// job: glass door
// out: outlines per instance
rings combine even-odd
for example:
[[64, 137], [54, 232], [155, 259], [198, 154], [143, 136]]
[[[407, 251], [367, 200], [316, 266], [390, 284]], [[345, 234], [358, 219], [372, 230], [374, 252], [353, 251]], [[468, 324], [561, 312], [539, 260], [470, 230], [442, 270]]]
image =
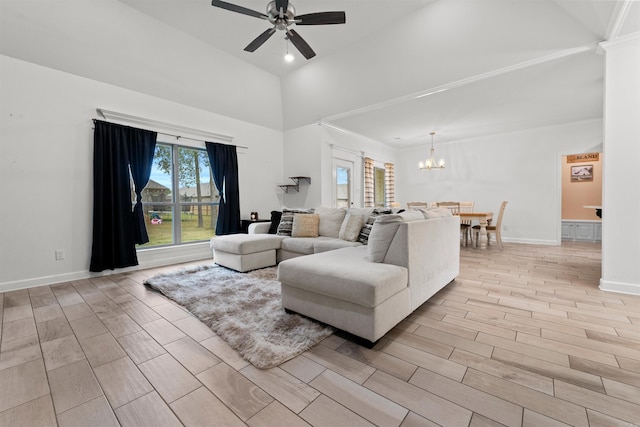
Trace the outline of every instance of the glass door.
[[338, 208], [350, 208], [353, 204], [353, 162], [334, 158], [334, 171], [333, 175], [334, 185], [333, 184], [334, 192], [334, 205]]

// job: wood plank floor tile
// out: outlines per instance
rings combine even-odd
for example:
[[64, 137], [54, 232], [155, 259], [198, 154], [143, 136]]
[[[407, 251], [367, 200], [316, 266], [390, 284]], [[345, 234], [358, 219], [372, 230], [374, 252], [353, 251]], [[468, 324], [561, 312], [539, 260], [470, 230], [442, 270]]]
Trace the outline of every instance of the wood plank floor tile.
[[191, 316], [172, 322], [172, 323], [187, 335], [199, 342], [203, 341], [212, 337], [215, 335], [211, 329], [195, 317]]
[[212, 393], [204, 387], [200, 387], [170, 404], [171, 408], [185, 426], [205, 426], [211, 424], [213, 419], [218, 425], [232, 427], [246, 426], [239, 418]]
[[398, 426], [402, 422], [408, 411], [400, 405], [387, 398], [382, 396], [377, 393], [330, 370], [326, 370], [309, 384], [333, 400], [341, 402], [341, 404], [357, 414], [378, 426]]
[[421, 368], [419, 368], [416, 373], [409, 382], [423, 389], [446, 399], [458, 405], [505, 425], [519, 425], [522, 419], [523, 411], [522, 407], [496, 397], [492, 395], [465, 385]]
[[160, 319], [162, 317], [150, 308], [137, 300], [133, 302], [128, 302], [119, 304], [124, 311], [135, 321], [140, 325], [156, 320]]
[[59, 338], [54, 340], [40, 343], [47, 371], [49, 371], [86, 358], [76, 338], [73, 334], [65, 337]]
[[54, 320], [38, 323], [36, 325], [40, 342], [44, 343], [50, 341], [69, 336], [74, 334], [72, 330], [67, 319], [56, 319]]
[[69, 321], [70, 325], [73, 330], [76, 337], [80, 340], [98, 335], [104, 334], [108, 331], [100, 319], [94, 314], [90, 316], [84, 317], [83, 318]]
[[200, 344], [227, 364], [237, 370], [241, 369], [248, 365], [248, 362], [243, 359], [236, 350], [232, 349], [227, 343], [218, 336], [215, 335], [200, 342]]
[[135, 363], [139, 364], [163, 354], [166, 352], [164, 348], [157, 343], [149, 334], [141, 330], [141, 331], [120, 337], [117, 341]]
[[157, 320], [146, 323], [142, 326], [144, 330], [156, 340], [159, 344], [164, 345], [187, 336], [182, 331], [163, 318]]
[[155, 389], [166, 402], [170, 403], [187, 394], [195, 390], [201, 386], [200, 382], [178, 362], [169, 354], [162, 355], [138, 365], [138, 367]]
[[306, 357], [327, 368], [359, 384], [362, 384], [376, 369], [338, 352], [321, 345], [312, 348], [305, 353]]
[[338, 426], [361, 427], [375, 427], [373, 424], [357, 414], [322, 394], [301, 412], [299, 415], [311, 425], [318, 427], [331, 427]]
[[637, 427], [638, 424], [629, 423], [592, 410], [587, 409], [588, 416], [590, 424], [590, 427]]
[[544, 393], [539, 392], [481, 372], [473, 369], [469, 369], [463, 381], [464, 384], [486, 392], [500, 398], [539, 413], [574, 426], [581, 426], [588, 427], [588, 422], [585, 409], [579, 405], [557, 399]]
[[6, 303], [3, 312], [3, 323], [5, 323], [34, 317], [32, 308], [29, 302], [29, 304], [17, 306], [6, 307]]
[[276, 400], [246, 422], [251, 427], [268, 427], [276, 425], [284, 425], [294, 427], [310, 427], [310, 425], [301, 418], [292, 412], [283, 405]]
[[550, 350], [532, 345], [527, 344], [517, 341], [513, 341], [505, 339], [488, 334], [480, 333], [476, 339], [476, 341], [484, 343], [499, 348], [531, 356], [531, 357], [564, 366], [569, 367], [569, 359], [568, 355], [555, 351]]
[[252, 365], [248, 365], [239, 372], [290, 410], [297, 414], [321, 394], [302, 381], [296, 378], [279, 367], [268, 369], [258, 369]]
[[624, 421], [634, 423], [640, 423], [640, 404], [636, 404], [613, 397], [594, 392], [577, 386], [559, 381], [555, 381], [555, 393], [556, 397], [575, 403], [582, 406], [588, 406], [594, 410]]
[[172, 303], [165, 303], [153, 307], [153, 310], [160, 314], [164, 318], [170, 322], [173, 322], [191, 316], [189, 312], [180, 308], [176, 305]]
[[38, 359], [0, 371], [0, 408], [0, 412], [10, 409], [49, 394], [49, 388], [42, 359]]
[[152, 386], [128, 357], [124, 357], [117, 360], [95, 368], [94, 369], [95, 374], [112, 408], [117, 408], [138, 398], [154, 390]]
[[29, 317], [23, 319], [3, 322], [2, 327], [2, 337], [1, 341], [3, 344], [14, 340], [28, 338], [37, 335], [36, 324], [33, 317]]
[[566, 367], [552, 363], [546, 363], [543, 361], [527, 355], [499, 348], [496, 348], [492, 355], [492, 359], [505, 363], [514, 367], [517, 367], [550, 378], [558, 379], [595, 391], [603, 393], [605, 392], [601, 377], [599, 376]]
[[[48, 394], [27, 402], [21, 405], [12, 408], [0, 413], [0, 426], [15, 427], [54, 427], [58, 426], [50, 395]], [[61, 425], [59, 427], [65, 427]]]
[[122, 315], [109, 318], [103, 320], [103, 323], [114, 337], [117, 338], [136, 332], [143, 330], [137, 323], [126, 314], [122, 314]]
[[439, 425], [426, 419], [415, 413], [410, 411], [404, 420], [400, 427], [439, 427]]
[[39, 307], [33, 309], [34, 316], [36, 322], [40, 322], [57, 319], [66, 318], [64, 313], [59, 305], [51, 305], [49, 306]]
[[300, 355], [280, 365], [281, 368], [306, 383], [308, 383], [322, 373], [327, 368], [302, 355]]
[[94, 315], [93, 311], [88, 304], [83, 301], [76, 304], [64, 306], [62, 308], [66, 316], [69, 321], [80, 319], [85, 317]]
[[164, 348], [178, 361], [193, 374], [197, 374], [221, 362], [219, 358], [205, 348], [190, 337], [185, 337], [165, 345]]
[[380, 351], [371, 350], [351, 342], [345, 342], [335, 350], [359, 361], [403, 380], [407, 381], [416, 370], [417, 366], [403, 360], [399, 358]]
[[387, 374], [377, 371], [370, 378], [364, 385], [364, 386], [382, 396], [420, 415], [429, 420], [441, 425], [454, 426], [462, 426], [467, 427], [472, 417], [472, 411], [455, 404], [435, 394], [429, 392], [411, 384], [400, 380]]
[[420, 336], [428, 338], [432, 340], [441, 342], [456, 348], [463, 349], [489, 358], [493, 350], [492, 346], [477, 342], [472, 339], [468, 339], [440, 331], [439, 330], [424, 326], [419, 326], [413, 333]]
[[[522, 427], [569, 427], [569, 424], [564, 423], [553, 419], [546, 416], [530, 410], [529, 409], [525, 409], [522, 423]], [[591, 424], [590, 427], [594, 427]]]
[[34, 360], [43, 358], [40, 348], [39, 341], [37, 336], [32, 336], [26, 338], [15, 340], [2, 344], [0, 348], [0, 370], [15, 366]]
[[58, 415], [59, 427], [85, 427], [89, 426], [112, 427], [116, 427], [120, 426], [116, 418], [114, 413], [107, 400], [104, 396], [100, 396]]
[[229, 366], [224, 363], [221, 363], [197, 375], [197, 377], [208, 389], [240, 418], [245, 421], [252, 417], [272, 402], [273, 398], [242, 375]]
[[99, 335], [79, 341], [80, 344], [91, 366], [96, 367], [108, 363], [126, 356], [125, 352], [111, 334], [106, 333], [106, 334]]
[[51, 393], [56, 413], [61, 413], [103, 395], [102, 390], [97, 381], [91, 368], [85, 359], [51, 370], [47, 373], [51, 389]]
[[414, 365], [429, 369], [446, 377], [453, 379], [457, 381], [461, 381], [466, 371], [466, 366], [430, 354], [397, 342], [390, 342], [381, 350], [386, 353], [404, 360]]
[[116, 416], [123, 427], [138, 427], [142, 426], [165, 427], [181, 427], [182, 423], [178, 419], [171, 410], [155, 391], [137, 399], [115, 410]]

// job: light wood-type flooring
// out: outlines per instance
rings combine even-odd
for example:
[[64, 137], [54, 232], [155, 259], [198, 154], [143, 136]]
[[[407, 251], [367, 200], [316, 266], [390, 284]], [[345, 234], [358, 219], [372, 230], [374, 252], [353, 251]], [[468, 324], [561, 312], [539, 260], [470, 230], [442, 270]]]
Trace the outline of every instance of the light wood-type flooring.
[[312, 349], [274, 369], [260, 371], [244, 361], [201, 322], [159, 294], [144, 289], [144, 278], [185, 265], [145, 270], [0, 294], [1, 343], [0, 350], [0, 426], [244, 426], [531, 426], [640, 426], [640, 297], [599, 291], [601, 252], [599, 244], [565, 243], [560, 246], [506, 244], [503, 252], [494, 245], [486, 251], [462, 247], [460, 276], [384, 337], [372, 350], [333, 335]]

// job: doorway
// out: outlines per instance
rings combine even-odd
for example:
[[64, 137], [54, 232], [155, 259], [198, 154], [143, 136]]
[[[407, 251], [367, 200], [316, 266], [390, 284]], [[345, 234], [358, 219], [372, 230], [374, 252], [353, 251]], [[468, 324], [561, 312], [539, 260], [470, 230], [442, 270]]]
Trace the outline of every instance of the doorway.
[[349, 161], [343, 159], [333, 158], [333, 194], [334, 206], [338, 208], [349, 208], [353, 206], [353, 173], [354, 165], [353, 161]]

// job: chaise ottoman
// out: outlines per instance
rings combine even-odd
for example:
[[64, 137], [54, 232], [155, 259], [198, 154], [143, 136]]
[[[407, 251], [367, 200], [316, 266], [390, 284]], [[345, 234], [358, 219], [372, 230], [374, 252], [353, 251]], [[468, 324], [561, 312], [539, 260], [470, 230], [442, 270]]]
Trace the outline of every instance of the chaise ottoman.
[[280, 248], [283, 237], [271, 234], [234, 234], [213, 237], [210, 244], [213, 250], [214, 263], [240, 272], [244, 272], [276, 265], [276, 249]]

